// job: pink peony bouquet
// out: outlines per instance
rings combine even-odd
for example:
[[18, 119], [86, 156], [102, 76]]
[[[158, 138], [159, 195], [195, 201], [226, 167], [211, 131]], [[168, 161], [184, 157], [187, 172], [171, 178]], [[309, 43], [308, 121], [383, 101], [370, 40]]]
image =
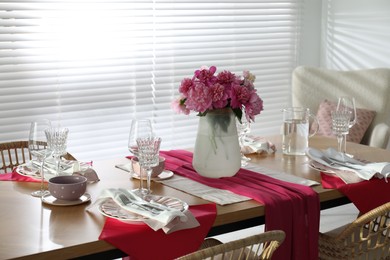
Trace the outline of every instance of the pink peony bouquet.
[[209, 68], [204, 66], [200, 70], [196, 70], [192, 79], [188, 78], [183, 79], [179, 88], [180, 97], [172, 103], [173, 109], [178, 113], [189, 114], [191, 110], [198, 112], [199, 117], [206, 115], [208, 111], [225, 108], [231, 108], [238, 119], [241, 120], [244, 108], [246, 119], [250, 122], [254, 121], [255, 116], [261, 113], [263, 109], [263, 101], [258, 95], [254, 86], [255, 76], [248, 71], [244, 71], [242, 76], [237, 76], [229, 71], [223, 71], [215, 75], [217, 68], [213, 66]]

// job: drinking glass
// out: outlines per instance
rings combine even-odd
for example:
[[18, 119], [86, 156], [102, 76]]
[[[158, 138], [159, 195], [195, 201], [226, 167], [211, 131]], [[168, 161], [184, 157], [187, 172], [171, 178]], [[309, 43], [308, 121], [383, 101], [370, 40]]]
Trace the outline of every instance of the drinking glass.
[[159, 137], [147, 137], [145, 138], [137, 138], [138, 150], [138, 158], [140, 165], [144, 170], [147, 174], [147, 189], [146, 194], [144, 193], [140, 193], [143, 195], [150, 194], [151, 192], [150, 186], [152, 170], [152, 167], [157, 166], [159, 163], [159, 151], [161, 142], [161, 138]]
[[[131, 153], [136, 157], [138, 157], [138, 149], [137, 138], [145, 138], [153, 136], [153, 132], [151, 122], [149, 119], [134, 119], [133, 121], [132, 119], [129, 135], [128, 144], [128, 148], [130, 152]], [[140, 174], [140, 184], [139, 188], [136, 192], [141, 194], [147, 192], [147, 190], [143, 188], [143, 171], [141, 167]], [[133, 176], [134, 172], [131, 166], [130, 168], [131, 170], [130, 174]]]
[[48, 191], [44, 189], [44, 166], [46, 158], [50, 156], [51, 152], [47, 144], [47, 140], [45, 134], [45, 130], [51, 128], [51, 121], [44, 119], [42, 120], [35, 121], [31, 123], [30, 128], [28, 143], [28, 148], [30, 153], [39, 163], [40, 167], [38, 170], [41, 178], [40, 189], [31, 193], [32, 196], [37, 197], [41, 197], [48, 193]]
[[351, 115], [351, 111], [337, 111], [337, 110], [331, 112], [332, 122], [332, 129], [333, 133], [337, 136], [338, 147], [338, 151], [344, 156], [343, 145], [343, 136], [345, 136], [349, 131], [349, 127]]
[[[345, 111], [350, 112], [350, 116], [348, 126], [350, 128], [354, 125], [356, 124], [357, 120], [356, 112], [355, 99], [352, 97], [346, 96], [342, 96], [338, 98], [338, 102], [336, 110], [339, 111]], [[342, 146], [343, 151], [341, 152], [346, 153], [346, 138], [348, 133], [343, 135], [343, 148]]]
[[152, 137], [153, 133], [151, 122], [149, 119], [136, 119], [132, 120], [131, 125], [128, 142], [128, 148], [130, 152], [131, 153], [135, 156], [138, 156], [138, 151], [137, 138]]
[[54, 128], [46, 129], [45, 132], [49, 148], [51, 149], [53, 157], [55, 158], [56, 166], [56, 175], [60, 175], [61, 173], [61, 166], [60, 168], [61, 160], [61, 156], [63, 156], [67, 154], [67, 142], [68, 132], [69, 132], [68, 128], [56, 127]]
[[240, 148], [241, 148], [240, 154], [241, 152], [241, 165], [242, 167], [246, 166], [251, 159], [245, 156], [242, 150], [245, 145], [245, 140], [247, 135], [250, 131], [250, 124], [246, 119], [244, 115], [241, 120], [241, 123], [237, 118], [236, 120], [236, 124], [238, 132]]

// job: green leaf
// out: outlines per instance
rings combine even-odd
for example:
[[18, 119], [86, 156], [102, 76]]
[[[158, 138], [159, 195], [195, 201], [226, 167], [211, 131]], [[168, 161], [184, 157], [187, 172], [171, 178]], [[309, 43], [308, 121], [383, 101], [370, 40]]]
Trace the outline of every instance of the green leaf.
[[232, 109], [235, 115], [240, 123], [241, 124], [242, 124], [242, 120], [241, 122], [242, 116], [243, 114], [241, 109], [239, 108], [234, 108], [236, 109]]

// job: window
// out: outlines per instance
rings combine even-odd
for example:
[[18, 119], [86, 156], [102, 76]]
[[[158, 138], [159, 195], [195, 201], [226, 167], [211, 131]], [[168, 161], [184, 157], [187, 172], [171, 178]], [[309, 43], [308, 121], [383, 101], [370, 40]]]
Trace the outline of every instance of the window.
[[69, 128], [68, 151], [81, 160], [88, 160], [123, 156], [127, 154], [127, 139], [132, 117], [146, 117], [152, 120], [156, 133], [163, 138], [162, 149], [168, 149], [192, 147], [195, 141], [198, 119], [196, 115], [175, 115], [169, 104], [178, 94], [178, 87], [183, 77], [191, 77], [194, 71], [204, 65], [217, 67], [219, 72], [224, 69], [240, 74], [247, 69], [257, 76], [255, 85], [264, 102], [265, 109], [252, 126], [252, 134], [263, 135], [279, 133], [281, 118], [281, 107], [290, 104], [290, 81], [292, 68], [296, 65], [296, 54], [299, 25], [300, 1], [228, 0], [223, 1], [149, 0], [42, 0], [20, 1], [0, 2], [0, 141], [27, 139], [30, 122], [36, 118], [47, 118]]

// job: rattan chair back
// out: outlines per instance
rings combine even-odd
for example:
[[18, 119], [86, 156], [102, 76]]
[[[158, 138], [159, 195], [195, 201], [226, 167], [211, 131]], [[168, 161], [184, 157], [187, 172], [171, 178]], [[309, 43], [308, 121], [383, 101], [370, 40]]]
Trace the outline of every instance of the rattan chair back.
[[345, 226], [340, 233], [334, 236], [320, 233], [319, 240], [319, 259], [390, 259], [390, 202], [387, 203], [372, 210], [360, 216], [353, 222]]
[[190, 254], [177, 258], [180, 260], [192, 260], [215, 259], [229, 259], [240, 260], [247, 259], [245, 260], [258, 259], [270, 259], [275, 251], [280, 245], [284, 241], [285, 235], [284, 231], [278, 230], [273, 231], [269, 231], [259, 234], [251, 236], [241, 239], [217, 245], [202, 249]]
[[[0, 157], [1, 161], [0, 168], [0, 173], [12, 172], [15, 167], [28, 161], [32, 159], [31, 155], [28, 149], [28, 141], [14, 141], [12, 142], [0, 143]], [[68, 153], [68, 154], [62, 157], [68, 160], [76, 160], [72, 155]], [[47, 146], [46, 142], [42, 142], [41, 144], [44, 148]]]

